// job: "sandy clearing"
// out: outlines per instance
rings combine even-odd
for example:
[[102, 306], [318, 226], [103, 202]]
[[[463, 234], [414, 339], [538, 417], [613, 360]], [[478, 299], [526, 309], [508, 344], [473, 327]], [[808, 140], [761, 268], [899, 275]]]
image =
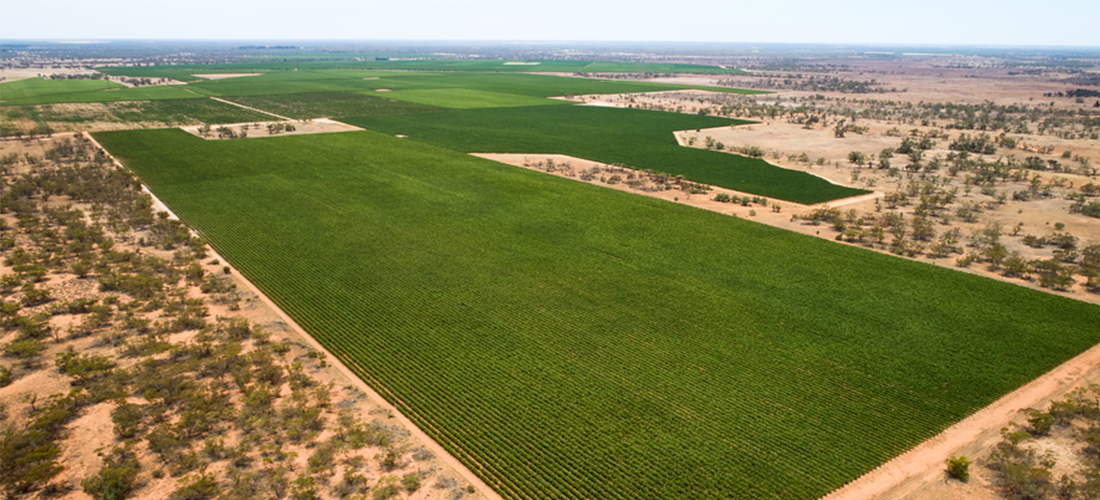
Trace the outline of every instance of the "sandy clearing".
[[322, 118], [305, 121], [294, 121], [295, 131], [285, 131], [274, 134], [269, 133], [266, 125], [286, 122], [253, 122], [219, 125], [212, 125], [212, 133], [204, 138], [199, 132], [200, 126], [187, 126], [179, 128], [193, 135], [209, 140], [224, 140], [217, 137], [215, 130], [219, 127], [223, 126], [228, 128], [239, 129], [243, 127], [248, 127], [248, 135], [245, 139], [264, 137], [291, 135], [300, 135], [341, 132], [360, 131], [365, 129], [326, 118]]
[[224, 73], [222, 74], [192, 74], [191, 76], [204, 79], [211, 80], [217, 80], [233, 78], [255, 76], [259, 76], [264, 74], [262, 73]]
[[109, 413], [117, 406], [112, 402], [102, 402], [81, 411], [81, 415], [66, 426], [67, 438], [60, 442], [64, 459], [61, 463], [70, 477], [90, 477], [95, 475], [103, 465], [99, 453], [108, 454], [115, 442], [114, 426]]
[[378, 92], [387, 92], [391, 91], [391, 89], [383, 88], [379, 89], [376, 89], [373, 91]]

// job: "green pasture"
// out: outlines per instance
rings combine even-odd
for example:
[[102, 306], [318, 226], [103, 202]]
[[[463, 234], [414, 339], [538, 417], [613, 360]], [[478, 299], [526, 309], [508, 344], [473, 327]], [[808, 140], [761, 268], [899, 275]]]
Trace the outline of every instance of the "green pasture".
[[678, 146], [673, 135], [675, 130], [708, 128], [748, 123], [731, 119], [642, 110], [573, 105], [452, 111], [403, 115], [371, 116], [344, 118], [346, 122], [369, 129], [408, 136], [410, 140], [421, 141], [464, 152], [529, 153], [564, 154], [611, 164], [624, 164], [632, 168], [682, 175], [688, 180], [804, 204], [812, 204], [867, 193], [867, 191], [836, 185], [807, 173], [775, 167], [762, 160], [724, 153]]
[[96, 133], [95, 137], [226, 258], [331, 351], [506, 498], [644, 498], [813, 499], [847, 483], [1100, 341], [1100, 307], [1017, 286], [810, 237], [727, 216], [491, 162], [439, 147], [371, 131], [209, 142], [172, 129]]

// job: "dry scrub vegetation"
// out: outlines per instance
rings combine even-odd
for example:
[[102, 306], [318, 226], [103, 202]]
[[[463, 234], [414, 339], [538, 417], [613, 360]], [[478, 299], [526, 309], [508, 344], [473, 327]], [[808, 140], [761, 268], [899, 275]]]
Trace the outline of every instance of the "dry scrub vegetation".
[[3, 143], [2, 252], [2, 334], [0, 341], [0, 485], [6, 498], [130, 498], [214, 499], [459, 498], [475, 492], [398, 424], [393, 415], [336, 374], [323, 353], [301, 341], [248, 291], [238, 290], [236, 278], [182, 222], [154, 210], [154, 201], [133, 177], [81, 135]]

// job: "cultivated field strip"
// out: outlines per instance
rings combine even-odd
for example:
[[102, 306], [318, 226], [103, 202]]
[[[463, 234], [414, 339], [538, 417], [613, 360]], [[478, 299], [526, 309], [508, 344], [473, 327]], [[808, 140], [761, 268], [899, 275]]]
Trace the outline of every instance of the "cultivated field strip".
[[421, 141], [469, 153], [493, 153], [562, 154], [609, 164], [623, 164], [631, 168], [682, 176], [687, 180], [808, 205], [864, 194], [869, 191], [834, 184], [808, 173], [776, 167], [760, 159], [678, 146], [673, 131], [741, 125], [749, 122], [725, 118], [640, 110], [579, 106], [541, 106], [492, 109], [455, 110], [399, 115], [379, 115], [343, 118], [345, 122], [364, 128], [405, 135], [411, 140]]
[[985, 279], [810, 238], [700, 210], [560, 179], [373, 132], [206, 142], [177, 130], [98, 133], [96, 138], [294, 319], [460, 460], [508, 498], [818, 498], [1100, 341], [1100, 307]]

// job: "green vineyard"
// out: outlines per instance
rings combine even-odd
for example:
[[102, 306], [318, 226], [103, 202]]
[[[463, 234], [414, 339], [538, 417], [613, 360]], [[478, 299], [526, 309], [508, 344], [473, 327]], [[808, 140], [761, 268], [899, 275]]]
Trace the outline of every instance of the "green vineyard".
[[[179, 130], [100, 132], [94, 136], [227, 259], [327, 348], [507, 499], [817, 498], [861, 475], [1100, 341], [1100, 307], [1017, 286], [837, 244], [698, 209], [494, 163], [423, 142], [370, 131], [207, 142]], [[459, 142], [450, 132], [429, 140]], [[540, 106], [551, 116], [559, 106]]]

